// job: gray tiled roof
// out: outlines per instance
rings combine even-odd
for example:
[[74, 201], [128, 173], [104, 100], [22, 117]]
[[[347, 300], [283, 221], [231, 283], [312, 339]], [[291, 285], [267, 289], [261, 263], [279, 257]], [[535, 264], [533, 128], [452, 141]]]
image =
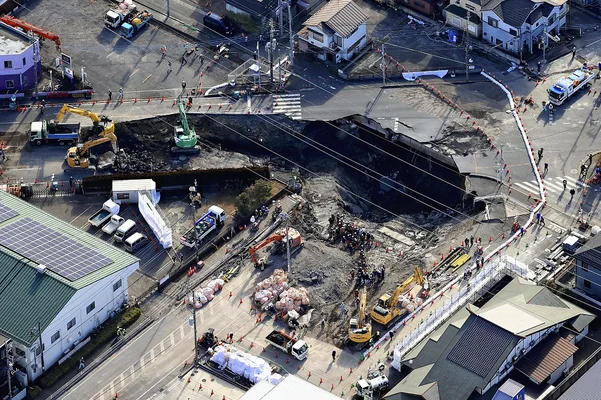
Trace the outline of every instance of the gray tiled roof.
[[570, 386], [568, 390], [560, 396], [558, 400], [564, 400], [587, 399], [591, 398], [592, 394], [598, 395], [601, 391], [601, 382], [599, 378], [601, 375], [601, 360], [598, 361], [571, 386]]
[[574, 258], [583, 262], [598, 269], [601, 269], [601, 235], [597, 235], [588, 242], [586, 246], [580, 247], [574, 254]]
[[[463, 19], [467, 19], [467, 10], [454, 4], [452, 4], [447, 6], [444, 10], [445, 12], [450, 13], [459, 17]], [[481, 24], [481, 20], [480, 18], [476, 13], [472, 12], [470, 12], [470, 22], [477, 24]]]
[[519, 29], [529, 16], [535, 5], [531, 0], [492, 0], [481, 9], [486, 10], [491, 10], [502, 20], [507, 24], [511, 26]]
[[533, 10], [532, 12], [527, 19], [526, 22], [530, 24], [534, 24], [540, 19], [543, 17], [548, 17], [553, 9], [555, 7], [554, 6], [547, 3], [545, 3]]
[[361, 24], [365, 23], [368, 17], [352, 0], [330, 0], [303, 24], [306, 26], [319, 26], [323, 24], [346, 39], [350, 37]]

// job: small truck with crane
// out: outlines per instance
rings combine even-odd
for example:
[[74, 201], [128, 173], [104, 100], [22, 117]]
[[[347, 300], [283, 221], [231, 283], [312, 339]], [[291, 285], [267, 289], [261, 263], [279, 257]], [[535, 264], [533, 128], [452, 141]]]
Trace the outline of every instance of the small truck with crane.
[[360, 378], [354, 386], [357, 395], [360, 399], [371, 400], [375, 398], [375, 394], [380, 394], [386, 390], [389, 386], [389, 379], [384, 373], [385, 365], [379, 361], [375, 368], [370, 367], [367, 372], [367, 376], [364, 378]]
[[180, 239], [180, 243], [187, 247], [192, 248], [194, 247], [196, 243], [201, 243], [203, 239], [207, 237], [212, 232], [223, 225], [226, 219], [226, 212], [218, 206], [212, 205], [207, 212], [195, 222], [194, 226], [184, 233], [184, 234]]
[[594, 72], [584, 69], [578, 69], [571, 73], [569, 76], [560, 78], [548, 91], [549, 99], [550, 103], [557, 106], [562, 105], [568, 98], [591, 82], [595, 76]]
[[92, 215], [88, 220], [91, 226], [95, 227], [99, 227], [109, 220], [114, 215], [118, 214], [121, 207], [110, 199], [103, 204], [102, 208]]
[[136, 5], [130, 0], [126, 0], [122, 2], [115, 8], [106, 12], [104, 19], [105, 26], [108, 28], [115, 29], [119, 28], [122, 24], [128, 21], [133, 18], [137, 11]]
[[258, 258], [256, 252], [262, 248], [273, 242], [276, 242], [276, 247], [273, 253], [277, 253], [282, 251], [286, 251], [286, 243], [289, 243], [291, 255], [302, 249], [304, 245], [300, 233], [294, 228], [285, 228], [275, 232], [263, 240], [248, 249], [254, 266], [262, 271], [266, 268], [268, 262], [266, 257]]
[[127, 39], [130, 39], [137, 33], [147, 24], [153, 19], [153, 14], [147, 10], [143, 10], [137, 14], [127, 22], [123, 23], [121, 27], [120, 35]]
[[29, 142], [33, 144], [39, 145], [51, 143], [62, 145], [73, 145], [78, 141], [81, 130], [81, 123], [56, 123], [50, 120], [43, 120], [41, 121], [33, 121], [30, 125], [30, 129]]
[[300, 361], [306, 359], [309, 351], [308, 346], [305, 341], [295, 338], [281, 331], [274, 330], [266, 337], [266, 341], [275, 348], [291, 356]]

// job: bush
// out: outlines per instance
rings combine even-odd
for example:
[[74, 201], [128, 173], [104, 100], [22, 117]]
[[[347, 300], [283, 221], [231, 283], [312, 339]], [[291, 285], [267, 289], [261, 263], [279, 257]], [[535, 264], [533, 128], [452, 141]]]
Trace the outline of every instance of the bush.
[[244, 190], [235, 200], [235, 205], [238, 217], [245, 218], [249, 216], [258, 208], [270, 198], [272, 194], [272, 183], [265, 180], [259, 180], [253, 185]]
[[136, 307], [131, 307], [122, 314], [114, 317], [106, 322], [102, 329], [92, 335], [91, 340], [82, 348], [75, 353], [68, 359], [60, 365], [56, 364], [46, 371], [44, 375], [40, 378], [39, 383], [42, 387], [47, 388], [53, 385], [64, 375], [78, 368], [80, 358], [84, 356], [84, 360], [97, 349], [116, 337], [117, 327], [125, 328], [133, 324], [141, 316], [141, 310]]
[[32, 400], [36, 399], [39, 396], [41, 392], [41, 388], [35, 385], [30, 385], [32, 386], [28, 386], [27, 391], [27, 398], [31, 400]]
[[233, 13], [234, 12], [227, 11], [225, 15], [239, 30], [248, 33], [260, 33], [260, 25], [249, 17], [245, 15]]

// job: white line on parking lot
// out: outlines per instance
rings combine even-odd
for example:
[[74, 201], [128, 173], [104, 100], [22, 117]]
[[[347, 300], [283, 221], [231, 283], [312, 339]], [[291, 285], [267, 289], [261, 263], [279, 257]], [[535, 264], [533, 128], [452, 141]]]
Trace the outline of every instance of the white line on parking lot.
[[87, 212], [92, 206], [88, 206], [90, 207], [86, 208], [83, 212], [78, 215], [72, 220], [71, 219], [70, 224], [73, 224], [75, 220], [79, 218]]

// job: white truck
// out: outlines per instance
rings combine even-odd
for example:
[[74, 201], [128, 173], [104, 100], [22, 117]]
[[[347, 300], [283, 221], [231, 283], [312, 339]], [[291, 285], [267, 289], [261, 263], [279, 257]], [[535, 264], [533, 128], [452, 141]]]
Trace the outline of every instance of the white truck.
[[308, 345], [302, 340], [298, 340], [288, 335], [283, 332], [277, 330], [273, 330], [266, 338], [266, 341], [274, 347], [288, 354], [296, 359], [300, 361], [306, 359], [309, 351]]
[[119, 4], [116, 8], [108, 11], [105, 15], [104, 20], [105, 26], [109, 28], [116, 29], [120, 27], [123, 23], [128, 21], [137, 13], [137, 8], [135, 4], [133, 4], [131, 0], [125, 0]]
[[362, 399], [372, 399], [375, 397], [374, 394], [382, 392], [388, 388], [389, 384], [388, 378], [384, 375], [380, 374], [371, 378], [364, 379], [360, 379], [355, 385], [356, 394]]
[[207, 212], [199, 219], [195, 222], [194, 227], [190, 228], [180, 239], [180, 243], [187, 247], [193, 248], [198, 240], [199, 243], [212, 232], [223, 225], [226, 219], [226, 212], [218, 206], [212, 205]]
[[118, 214], [120, 210], [120, 206], [111, 200], [109, 199], [104, 203], [102, 208], [92, 215], [88, 220], [91, 226], [96, 227], [100, 227], [110, 219], [113, 215]]
[[549, 99], [550, 103], [557, 106], [561, 105], [572, 95], [582, 88], [588, 85], [595, 75], [593, 72], [585, 69], [579, 69], [568, 75], [570, 76], [560, 78], [548, 91]]
[[105, 225], [102, 229], [102, 230], [105, 234], [112, 235], [116, 232], [118, 228], [122, 225], [125, 220], [125, 219], [117, 214], [111, 216], [109, 223]]
[[29, 142], [38, 145], [38, 146], [45, 143], [57, 143], [60, 145], [73, 145], [77, 143], [81, 129], [80, 123], [55, 123], [49, 120], [44, 120], [40, 121], [34, 121], [30, 123]]

